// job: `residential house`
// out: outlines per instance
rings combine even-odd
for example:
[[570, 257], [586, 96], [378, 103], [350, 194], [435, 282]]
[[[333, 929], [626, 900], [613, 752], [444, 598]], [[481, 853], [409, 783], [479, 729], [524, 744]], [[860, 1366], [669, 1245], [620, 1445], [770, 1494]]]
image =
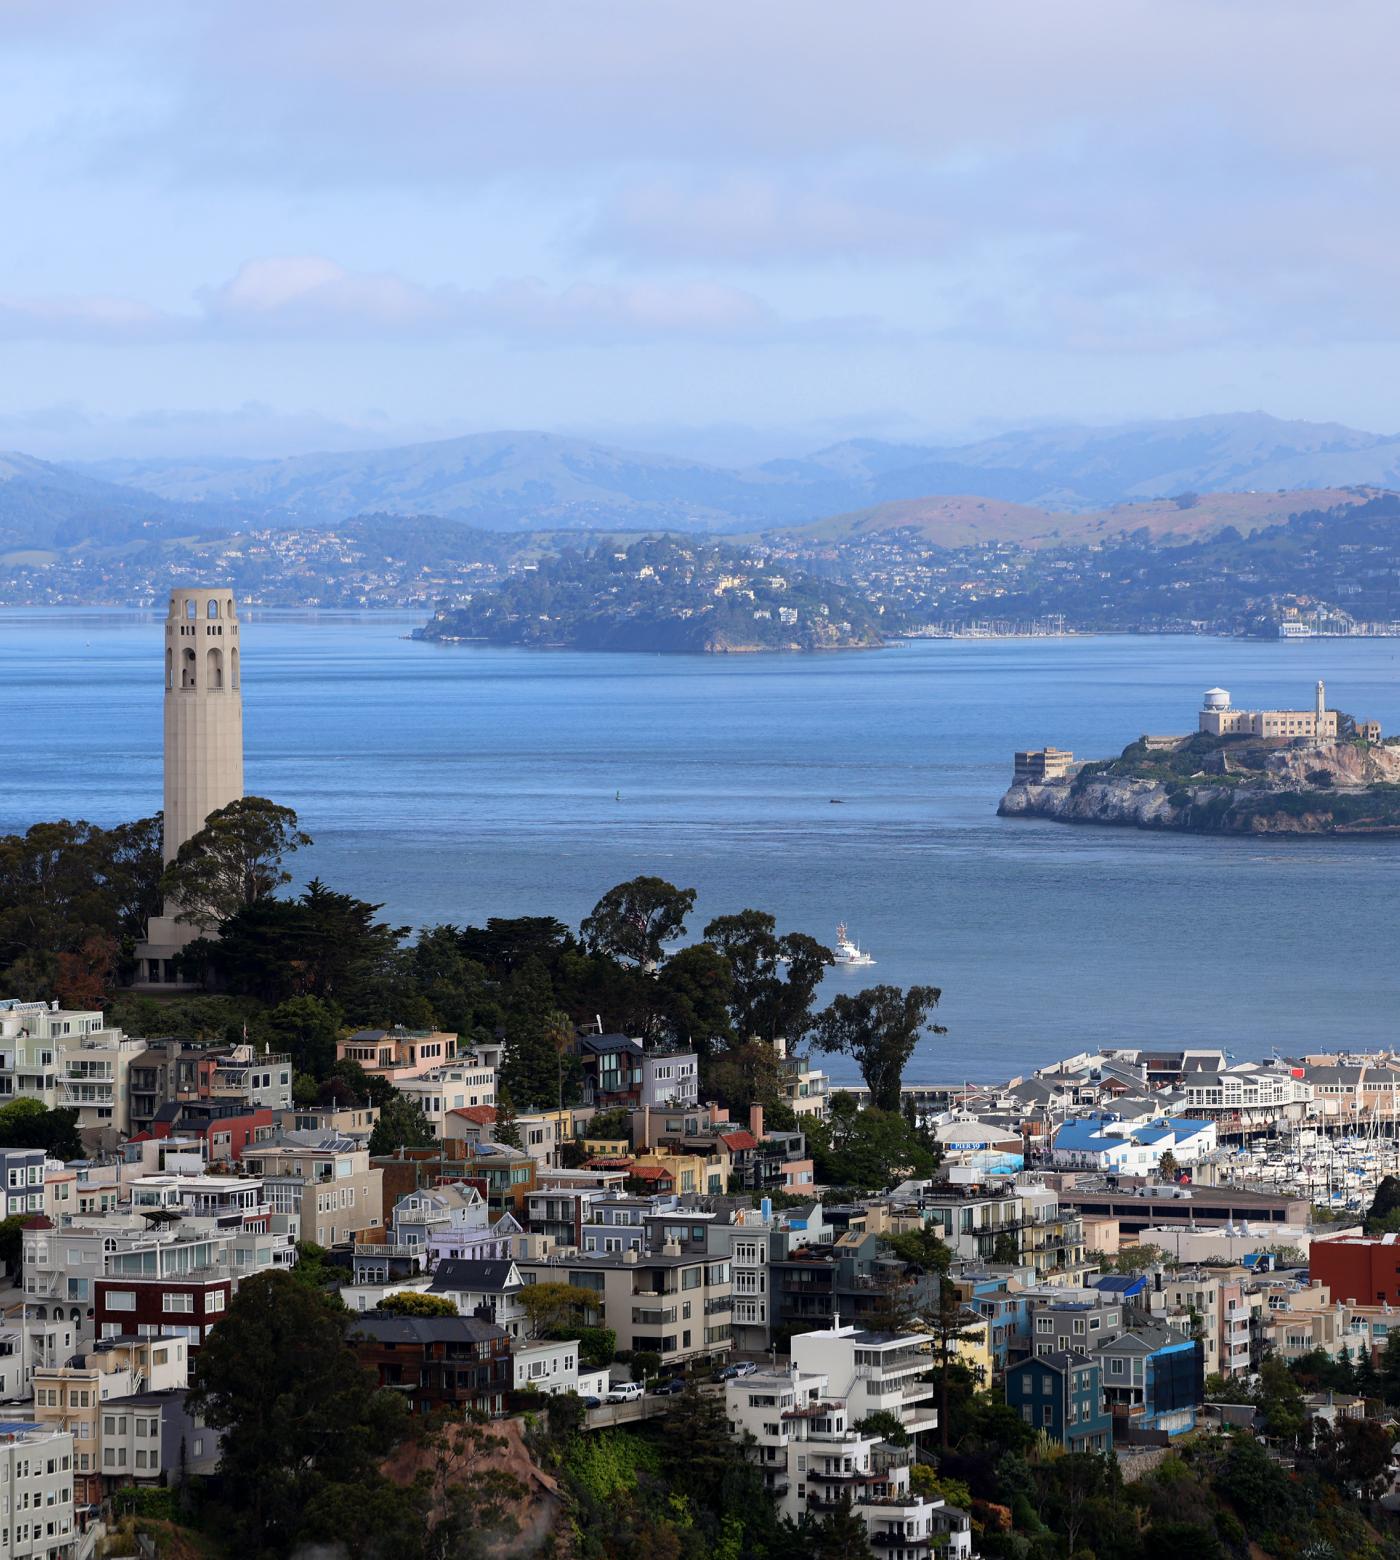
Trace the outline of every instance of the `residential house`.
[[1089, 1352], [1101, 1365], [1104, 1393], [1114, 1420], [1115, 1434], [1129, 1435], [1138, 1430], [1164, 1431], [1173, 1436], [1193, 1429], [1204, 1398], [1204, 1354], [1201, 1342], [1160, 1321], [1140, 1316], [1125, 1317], [1125, 1327], [1113, 1336], [1090, 1346]]
[[26, 1422], [0, 1422], [0, 1487], [5, 1493], [0, 1512], [0, 1554], [11, 1560], [59, 1560], [72, 1554], [76, 1538], [74, 1499], [74, 1441], [69, 1433]]
[[493, 1322], [515, 1341], [527, 1335], [528, 1314], [521, 1300], [524, 1285], [521, 1272], [512, 1259], [490, 1260], [444, 1260], [437, 1265], [428, 1293], [451, 1299], [462, 1316], [476, 1316]]
[[1100, 1363], [1078, 1350], [1054, 1350], [1028, 1357], [1007, 1367], [1004, 1388], [1006, 1403], [1028, 1423], [1070, 1452], [1106, 1453], [1111, 1449], [1113, 1421], [1104, 1398]]
[[822, 1330], [794, 1334], [789, 1342], [792, 1364], [801, 1373], [819, 1376], [838, 1384], [851, 1419], [857, 1423], [878, 1412], [892, 1412], [911, 1438], [933, 1431], [938, 1425], [938, 1412], [934, 1404], [937, 1388], [929, 1378], [933, 1365], [931, 1340], [927, 1334], [870, 1332], [851, 1325], [836, 1325]]
[[274, 1213], [285, 1216], [297, 1239], [327, 1248], [353, 1241], [360, 1232], [382, 1228], [384, 1203], [383, 1170], [371, 1164], [367, 1146], [350, 1137], [286, 1134], [274, 1140], [251, 1146], [244, 1152], [243, 1164], [248, 1173], [262, 1179], [266, 1201]]
[[409, 1030], [399, 1025], [388, 1030], [370, 1029], [358, 1031], [337, 1044], [337, 1060], [354, 1060], [367, 1072], [397, 1086], [403, 1082], [429, 1073], [455, 1060], [458, 1036], [454, 1033], [424, 1030]]
[[732, 1303], [731, 1272], [729, 1261], [704, 1255], [689, 1256], [669, 1249], [661, 1253], [628, 1250], [619, 1253], [583, 1252], [575, 1256], [522, 1259], [518, 1265], [524, 1282], [561, 1282], [593, 1291], [599, 1299], [589, 1319], [615, 1331], [618, 1350], [654, 1352], [661, 1356], [663, 1370], [699, 1359], [723, 1358], [730, 1352]]
[[442, 1409], [498, 1417], [505, 1412], [513, 1377], [509, 1338], [502, 1327], [472, 1316], [429, 1318], [398, 1317], [371, 1313], [353, 1320], [349, 1341], [363, 1363], [376, 1371], [381, 1386], [403, 1393], [414, 1414], [426, 1414]]

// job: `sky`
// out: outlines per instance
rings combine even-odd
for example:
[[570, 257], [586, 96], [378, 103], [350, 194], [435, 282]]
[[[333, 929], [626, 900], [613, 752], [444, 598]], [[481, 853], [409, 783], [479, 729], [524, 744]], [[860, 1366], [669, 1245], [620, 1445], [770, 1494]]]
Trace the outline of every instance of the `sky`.
[[539, 428], [739, 463], [858, 436], [960, 440], [1021, 425], [1251, 411], [1399, 430], [1400, 97], [1393, 84], [1400, 15], [1392, 0], [979, 0], [688, 0], [315, 0], [100, 3], [3, 0], [0, 99], [0, 445], [52, 458], [277, 454], [378, 445], [498, 428]]

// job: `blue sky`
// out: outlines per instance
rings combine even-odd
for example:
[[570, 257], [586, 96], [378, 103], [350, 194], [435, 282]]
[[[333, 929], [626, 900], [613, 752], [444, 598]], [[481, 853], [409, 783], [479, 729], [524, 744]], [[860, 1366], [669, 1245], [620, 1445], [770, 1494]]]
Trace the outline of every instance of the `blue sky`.
[[531, 426], [738, 460], [860, 435], [953, 439], [1044, 420], [1104, 421], [1246, 409], [1400, 429], [1396, 50], [1400, 11], [1382, 0], [1095, 0], [862, 0], [466, 0], [96, 4], [6, 0], [0, 93], [4, 241], [0, 245], [0, 445], [50, 456], [277, 453]]

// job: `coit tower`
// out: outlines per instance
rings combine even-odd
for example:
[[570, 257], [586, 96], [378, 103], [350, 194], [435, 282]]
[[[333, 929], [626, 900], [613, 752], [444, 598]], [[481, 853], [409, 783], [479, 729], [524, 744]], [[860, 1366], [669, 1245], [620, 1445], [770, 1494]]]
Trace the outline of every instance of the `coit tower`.
[[[243, 796], [243, 749], [239, 625], [232, 591], [223, 588], [177, 587], [171, 593], [165, 627], [164, 660], [164, 752], [163, 859], [167, 864], [175, 858], [181, 845], [201, 829], [210, 814]], [[196, 925], [178, 920], [178, 906], [166, 903], [163, 914], [149, 921], [146, 942], [137, 947], [139, 985], [179, 984], [172, 957], [200, 933]]]
[[202, 828], [209, 814], [243, 796], [243, 753], [239, 629], [234, 598], [230, 590], [185, 586], [172, 591], [165, 627], [164, 766], [164, 861], [173, 860], [182, 844]]

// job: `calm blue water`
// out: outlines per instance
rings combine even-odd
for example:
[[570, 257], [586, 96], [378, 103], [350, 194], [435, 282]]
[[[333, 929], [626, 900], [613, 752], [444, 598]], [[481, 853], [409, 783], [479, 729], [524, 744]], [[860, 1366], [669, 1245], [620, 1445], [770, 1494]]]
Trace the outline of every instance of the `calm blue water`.
[[[1000, 1077], [1101, 1041], [1220, 1043], [1241, 1057], [1300, 1046], [1394, 1044], [1400, 976], [1395, 909], [1400, 843], [1214, 840], [996, 819], [1014, 747], [1058, 743], [1085, 757], [1111, 754], [1142, 731], [1188, 730], [1202, 689], [1220, 682], [1242, 703], [1307, 705], [1316, 676], [1328, 678], [1330, 703], [1400, 729], [1400, 641], [1273, 644], [1174, 638], [906, 644], [881, 652], [809, 657], [675, 658], [425, 646], [403, 639], [412, 619], [345, 614], [244, 620], [247, 788], [295, 807], [317, 844], [299, 859], [303, 872], [379, 902], [400, 922], [479, 921], [491, 914], [550, 913], [575, 922], [610, 884], [647, 871], [700, 890], [694, 931], [710, 916], [754, 905], [775, 911], [782, 925], [830, 939], [840, 917], [879, 958], [873, 971], [833, 973], [832, 989], [882, 981], [941, 984], [947, 1037], [925, 1042], [911, 1078]], [[137, 613], [0, 611], [0, 830], [65, 815], [109, 823], [160, 807], [161, 638], [158, 620]]]

